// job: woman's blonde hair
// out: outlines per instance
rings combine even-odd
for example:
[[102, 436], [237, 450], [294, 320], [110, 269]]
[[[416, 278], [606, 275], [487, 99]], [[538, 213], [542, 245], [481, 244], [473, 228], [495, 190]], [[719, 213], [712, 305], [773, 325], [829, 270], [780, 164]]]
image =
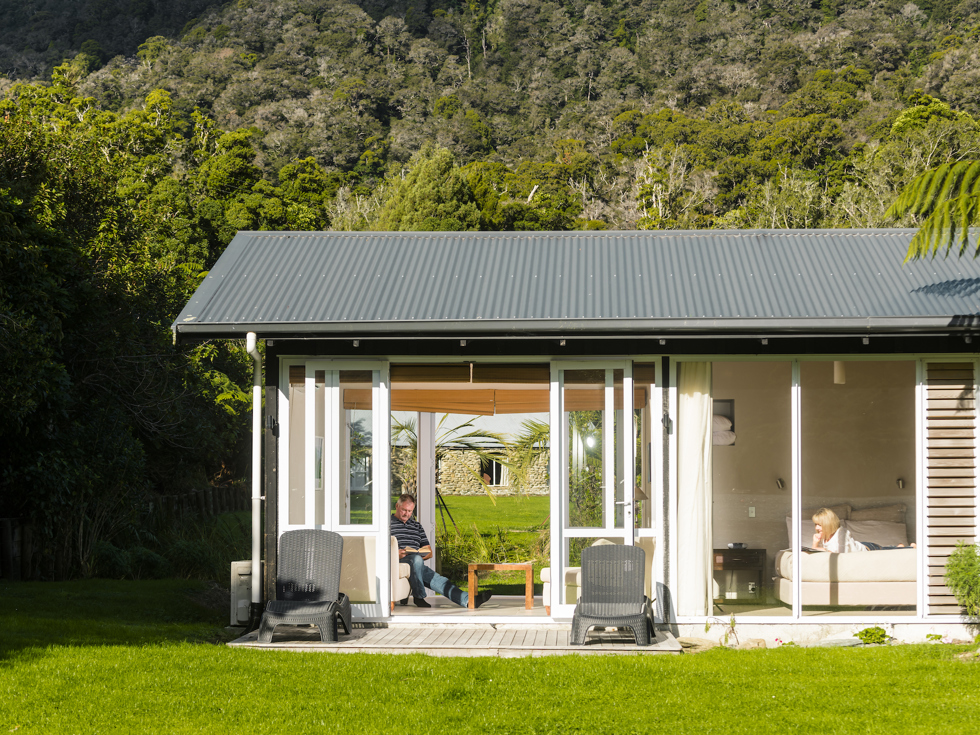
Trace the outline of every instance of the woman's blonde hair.
[[812, 516], [812, 520], [815, 524], [819, 524], [823, 530], [823, 539], [828, 540], [836, 533], [840, 526], [840, 520], [834, 511], [828, 508], [821, 508]]

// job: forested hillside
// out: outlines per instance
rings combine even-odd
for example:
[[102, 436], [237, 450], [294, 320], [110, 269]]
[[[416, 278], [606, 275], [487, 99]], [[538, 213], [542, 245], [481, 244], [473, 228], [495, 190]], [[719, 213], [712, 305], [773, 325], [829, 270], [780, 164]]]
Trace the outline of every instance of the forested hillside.
[[0, 4], [0, 291], [0, 330], [6, 349], [0, 370], [5, 461], [0, 470], [0, 515], [34, 520], [49, 564], [89, 574], [98, 540], [143, 538], [143, 516], [155, 497], [241, 476], [249, 364], [239, 345], [172, 346], [168, 325], [238, 229], [484, 229], [877, 227], [892, 224], [884, 214], [903, 186], [919, 173], [946, 162], [980, 158], [980, 6], [973, 2], [826, 0], [571, 2], [508, 0], [427, 3], [325, 0], [240, 0], [220, 6], [200, 0], [39, 0], [26, 4]]

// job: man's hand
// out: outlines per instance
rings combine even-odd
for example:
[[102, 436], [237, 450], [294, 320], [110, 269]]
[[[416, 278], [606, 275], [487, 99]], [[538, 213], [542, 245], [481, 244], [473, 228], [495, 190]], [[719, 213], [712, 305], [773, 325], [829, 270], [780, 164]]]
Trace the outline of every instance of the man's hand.
[[398, 555], [399, 559], [405, 558], [404, 557], [408, 554], [407, 550], [403, 549], [399, 549], [398, 551]]

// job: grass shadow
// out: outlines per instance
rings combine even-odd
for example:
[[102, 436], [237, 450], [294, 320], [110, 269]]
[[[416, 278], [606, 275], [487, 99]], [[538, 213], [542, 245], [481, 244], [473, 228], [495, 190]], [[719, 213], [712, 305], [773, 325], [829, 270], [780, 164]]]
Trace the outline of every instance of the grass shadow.
[[161, 580], [127, 581], [91, 579], [62, 582], [0, 583], [0, 629], [5, 632], [0, 639], [0, 662], [27, 655], [35, 656], [46, 648], [61, 646], [149, 645], [174, 642], [223, 643], [231, 638], [224, 630], [228, 617], [227, 591], [222, 592], [212, 583], [193, 580]]

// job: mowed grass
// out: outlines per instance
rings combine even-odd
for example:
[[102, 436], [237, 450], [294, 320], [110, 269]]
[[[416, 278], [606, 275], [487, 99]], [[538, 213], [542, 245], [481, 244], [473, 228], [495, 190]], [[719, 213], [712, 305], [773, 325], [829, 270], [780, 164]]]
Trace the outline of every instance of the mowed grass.
[[[474, 522], [482, 533], [497, 529], [507, 532], [535, 532], [544, 528], [550, 513], [550, 498], [546, 496], [499, 496], [495, 498], [496, 503], [484, 494], [477, 496], [443, 496], [447, 507], [460, 529], [471, 529]], [[436, 518], [441, 528], [442, 521], [437, 508]], [[447, 516], [446, 523], [452, 525]]]
[[190, 582], [93, 582], [0, 586], [0, 733], [444, 733], [977, 733], [980, 666], [953, 658], [964, 647], [924, 645], [854, 649], [782, 649], [738, 652], [723, 650], [684, 656], [571, 656], [529, 659], [456, 659], [406, 655], [328, 654], [241, 650], [216, 645], [226, 613], [194, 604], [205, 588]]

